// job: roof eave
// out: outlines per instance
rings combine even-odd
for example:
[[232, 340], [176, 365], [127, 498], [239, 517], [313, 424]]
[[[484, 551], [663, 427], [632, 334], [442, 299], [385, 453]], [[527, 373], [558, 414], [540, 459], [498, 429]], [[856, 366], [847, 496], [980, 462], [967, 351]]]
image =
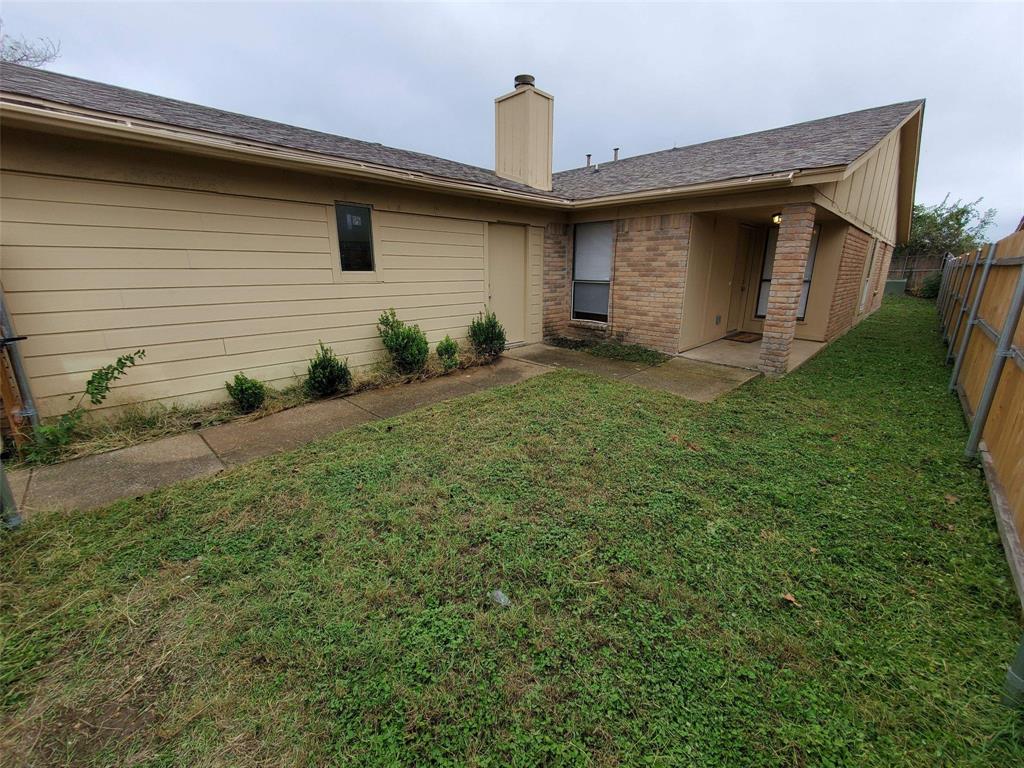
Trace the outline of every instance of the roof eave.
[[39, 127], [64, 128], [75, 132], [180, 149], [185, 148], [194, 153], [231, 159], [242, 157], [249, 161], [281, 167], [339, 173], [350, 177], [444, 191], [450, 193], [546, 207], [564, 208], [568, 202], [559, 198], [439, 177], [420, 172], [399, 169], [305, 151], [207, 133], [126, 117], [76, 109], [68, 106], [30, 100], [18, 95], [0, 93], [0, 117], [6, 121]]
[[718, 193], [738, 193], [750, 190], [816, 184], [841, 179], [847, 171], [847, 166], [788, 170], [745, 177], [581, 199], [534, 194], [404, 170], [257, 142], [69, 106], [0, 91], [0, 119], [37, 128], [63, 129], [78, 133], [165, 147], [199, 154], [299, 170], [327, 173], [460, 195], [565, 211], [592, 209], [607, 206], [663, 201]]

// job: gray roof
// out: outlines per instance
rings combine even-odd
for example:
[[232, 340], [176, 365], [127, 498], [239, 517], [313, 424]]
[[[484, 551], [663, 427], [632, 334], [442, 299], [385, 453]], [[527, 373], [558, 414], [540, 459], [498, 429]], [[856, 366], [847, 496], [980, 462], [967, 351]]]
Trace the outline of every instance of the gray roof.
[[593, 166], [560, 172], [554, 175], [554, 191], [564, 198], [581, 199], [713, 182], [780, 172], [815, 169], [848, 164], [872, 148], [924, 102], [917, 100], [849, 113], [769, 130], [626, 158]]
[[0, 63], [0, 91], [116, 115], [299, 150], [452, 180], [564, 199], [578, 200], [776, 173], [848, 164], [870, 149], [924, 102], [910, 101], [750, 134], [621, 159], [594, 167], [569, 170], [553, 174], [553, 190], [550, 194], [498, 176], [491, 170], [423, 154], [293, 126], [38, 69]]
[[125, 117], [149, 121], [292, 149], [303, 150], [338, 158], [431, 175], [437, 177], [533, 194], [547, 194], [524, 184], [498, 177], [494, 171], [433, 156], [271, 121], [57, 73], [9, 64], [0, 64], [0, 88], [3, 92], [37, 98]]

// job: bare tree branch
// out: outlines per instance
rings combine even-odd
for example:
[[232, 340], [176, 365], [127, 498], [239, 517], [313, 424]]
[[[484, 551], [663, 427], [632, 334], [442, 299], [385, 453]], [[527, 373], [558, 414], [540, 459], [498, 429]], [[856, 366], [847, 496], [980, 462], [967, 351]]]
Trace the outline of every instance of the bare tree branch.
[[23, 37], [14, 37], [4, 32], [2, 19], [0, 22], [0, 62], [16, 64], [31, 67], [40, 67], [57, 59], [60, 54], [60, 43], [47, 38], [41, 37], [31, 41]]

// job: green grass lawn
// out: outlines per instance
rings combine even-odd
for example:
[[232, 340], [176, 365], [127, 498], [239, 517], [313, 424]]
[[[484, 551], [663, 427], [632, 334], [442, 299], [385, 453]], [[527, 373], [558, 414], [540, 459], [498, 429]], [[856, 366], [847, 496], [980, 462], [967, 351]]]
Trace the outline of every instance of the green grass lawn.
[[[339, 434], [297, 451], [87, 514], [38, 516], [1, 541], [0, 761], [21, 765], [364, 765], [1007, 766], [1024, 764], [1024, 718], [998, 706], [1003, 675], [1021, 632], [1017, 605], [979, 468], [960, 459], [966, 431], [956, 401], [945, 392], [947, 377], [930, 302], [897, 299], [797, 372], [779, 381], [757, 380], [715, 403], [702, 405], [576, 372], [562, 371]], [[499, 608], [487, 596], [498, 588], [512, 605]]]

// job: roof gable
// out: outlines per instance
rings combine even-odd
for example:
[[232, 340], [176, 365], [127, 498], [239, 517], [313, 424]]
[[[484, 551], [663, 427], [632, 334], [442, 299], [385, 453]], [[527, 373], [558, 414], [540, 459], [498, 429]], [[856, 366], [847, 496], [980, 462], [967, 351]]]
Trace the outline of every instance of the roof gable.
[[554, 191], [564, 197], [581, 199], [691, 185], [777, 173], [847, 165], [871, 150], [925, 102], [918, 100], [869, 109], [764, 131], [626, 158], [594, 166], [560, 172], [554, 175]]

